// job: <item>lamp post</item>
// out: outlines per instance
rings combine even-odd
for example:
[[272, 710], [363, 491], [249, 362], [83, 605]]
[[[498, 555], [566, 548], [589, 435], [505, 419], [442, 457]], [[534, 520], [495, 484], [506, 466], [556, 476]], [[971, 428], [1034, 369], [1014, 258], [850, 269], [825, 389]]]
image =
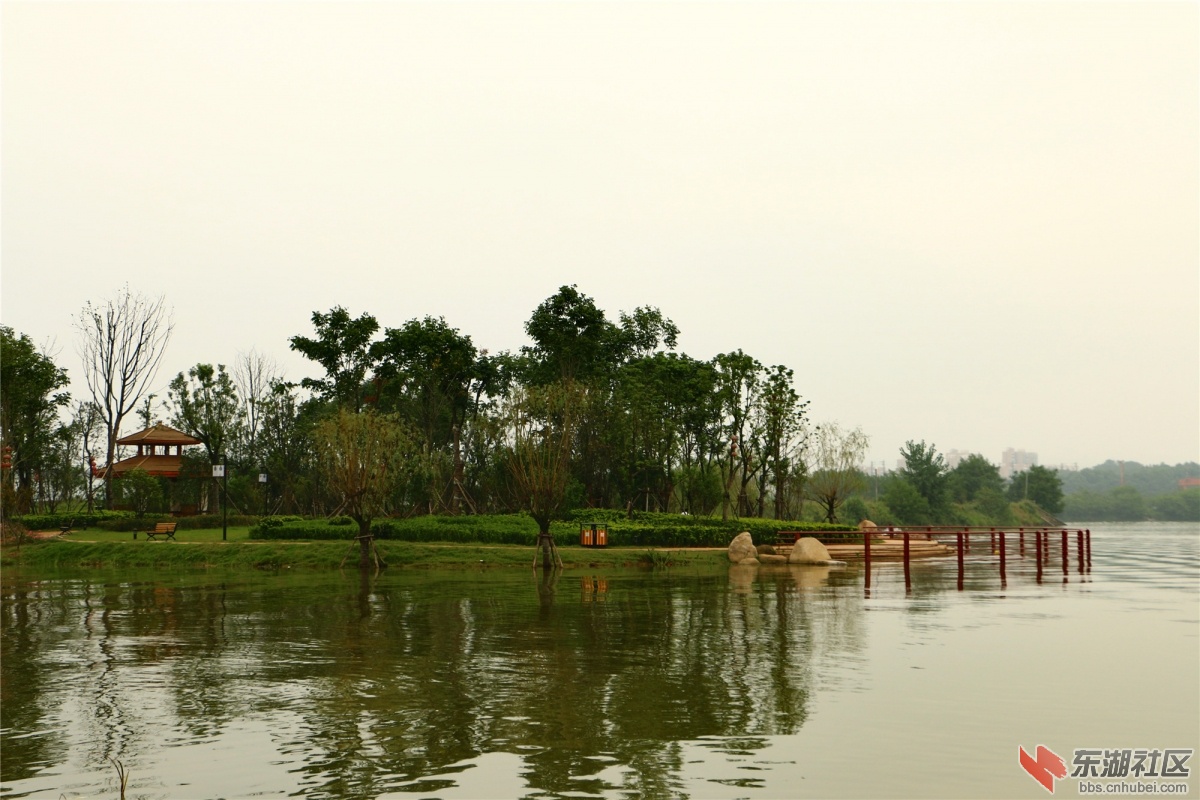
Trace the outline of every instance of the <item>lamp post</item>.
[[227, 482], [228, 478], [226, 464], [226, 456], [222, 454], [221, 459], [222, 463], [213, 466], [213, 478], [222, 478], [222, 541], [227, 541]]
[[267, 473], [260, 473], [258, 477], [258, 481], [261, 485], [264, 499], [263, 504], [264, 511], [263, 512], [263, 516], [267, 516], [268, 512], [268, 502], [267, 489], [268, 477]]

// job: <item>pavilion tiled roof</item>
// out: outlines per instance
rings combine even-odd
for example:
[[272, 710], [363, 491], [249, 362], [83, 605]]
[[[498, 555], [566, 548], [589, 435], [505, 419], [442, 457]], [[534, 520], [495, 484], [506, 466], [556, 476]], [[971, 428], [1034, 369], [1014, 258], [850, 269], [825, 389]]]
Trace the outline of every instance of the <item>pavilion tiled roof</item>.
[[157, 424], [152, 427], [124, 437], [117, 440], [118, 445], [195, 445], [202, 444], [199, 440], [180, 431], [161, 424]]

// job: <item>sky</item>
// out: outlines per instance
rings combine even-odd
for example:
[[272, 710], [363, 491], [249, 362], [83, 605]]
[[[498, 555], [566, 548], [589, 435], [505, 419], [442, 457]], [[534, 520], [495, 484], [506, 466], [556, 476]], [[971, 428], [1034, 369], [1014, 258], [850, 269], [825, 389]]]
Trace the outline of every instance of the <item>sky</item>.
[[738, 2], [363, 2], [81, 3], [4, 1], [0, 12], [0, 321], [49, 349], [85, 396], [73, 322], [86, 302], [104, 302], [126, 284], [173, 307], [175, 330], [157, 381], [161, 398], [171, 377], [199, 362], [229, 364], [251, 348], [275, 359], [288, 379], [320, 374], [287, 346], [290, 336], [312, 334], [311, 315], [339, 305], [394, 328], [415, 317], [440, 316], [492, 353], [528, 344], [523, 323], [561, 285], [575, 284], [610, 315], [654, 305], [680, 327], [679, 350], [699, 359], [740, 348], [764, 363], [790, 366], [813, 421], [861, 427], [871, 437], [870, 462], [893, 465], [907, 439], [985, 455], [996, 464], [1007, 446], [1036, 452], [1041, 464], [1091, 466], [1107, 459], [1175, 463], [1200, 458], [1200, 4], [1141, 2]]

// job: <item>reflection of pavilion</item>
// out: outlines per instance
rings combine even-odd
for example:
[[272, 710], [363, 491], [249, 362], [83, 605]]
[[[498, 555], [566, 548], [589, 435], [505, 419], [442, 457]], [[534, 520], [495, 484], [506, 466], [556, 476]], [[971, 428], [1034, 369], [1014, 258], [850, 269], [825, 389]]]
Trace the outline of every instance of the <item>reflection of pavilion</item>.
[[182, 467], [183, 447], [201, 445], [201, 441], [180, 431], [157, 423], [152, 427], [116, 440], [120, 446], [137, 446], [136, 454], [105, 467], [96, 467], [94, 457], [91, 461], [92, 476], [96, 478], [104, 478], [110, 468], [116, 480], [135, 469], [141, 469], [153, 477], [163, 478], [173, 481], [179, 478]]

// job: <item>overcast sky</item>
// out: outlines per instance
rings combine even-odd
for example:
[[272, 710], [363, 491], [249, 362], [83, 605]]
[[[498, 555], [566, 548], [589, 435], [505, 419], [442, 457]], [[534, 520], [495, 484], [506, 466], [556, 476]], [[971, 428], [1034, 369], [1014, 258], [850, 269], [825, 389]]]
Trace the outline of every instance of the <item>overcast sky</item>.
[[679, 349], [699, 359], [740, 348], [764, 362], [791, 366], [814, 420], [862, 426], [872, 439], [870, 459], [894, 462], [906, 438], [981, 453], [997, 463], [1005, 446], [1037, 451], [1041, 463], [1091, 466], [1108, 458], [1171, 463], [1200, 458], [1200, 5], [1193, 3], [386, 3], [5, 3], [2, 7], [2, 322], [56, 350], [72, 376], [80, 377], [72, 319], [86, 302], [110, 298], [123, 283], [172, 304], [177, 326], [158, 383], [198, 362], [228, 363], [251, 347], [274, 357], [293, 381], [320, 371], [287, 349], [289, 336], [311, 333], [310, 313], [340, 305], [389, 325], [439, 314], [491, 352], [521, 347], [530, 312], [561, 285], [574, 283], [610, 314], [654, 305], [681, 327]]

